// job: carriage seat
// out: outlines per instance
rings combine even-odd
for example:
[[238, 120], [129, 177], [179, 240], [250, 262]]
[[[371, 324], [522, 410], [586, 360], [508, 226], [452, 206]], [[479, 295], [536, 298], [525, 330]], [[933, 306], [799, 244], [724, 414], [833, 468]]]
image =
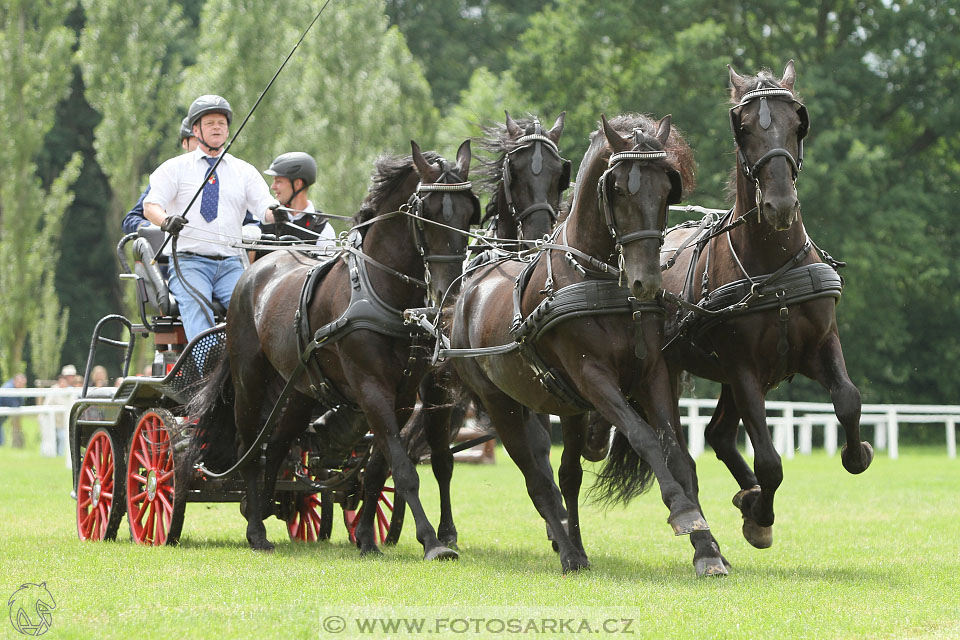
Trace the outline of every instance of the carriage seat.
[[[167, 279], [158, 265], [167, 262], [166, 256], [160, 256], [157, 263], [152, 263], [162, 244], [165, 234], [159, 227], [151, 225], [138, 228], [138, 237], [133, 244], [133, 254], [136, 260], [134, 271], [144, 281], [147, 300], [141, 300], [140, 304], [148, 304], [157, 313], [163, 316], [179, 316], [179, 308], [175, 297], [169, 290]], [[226, 309], [215, 299], [213, 303], [215, 316], [221, 320], [226, 314]]]

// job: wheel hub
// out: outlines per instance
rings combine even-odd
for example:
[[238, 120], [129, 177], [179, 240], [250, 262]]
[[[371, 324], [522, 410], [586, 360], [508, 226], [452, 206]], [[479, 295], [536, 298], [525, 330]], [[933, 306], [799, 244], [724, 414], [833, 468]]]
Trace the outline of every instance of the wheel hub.
[[98, 506], [100, 498], [101, 492], [101, 482], [99, 478], [94, 481], [91, 491], [91, 504], [94, 508]]
[[155, 498], [158, 484], [156, 472], [155, 470], [148, 471], [147, 480], [147, 494], [148, 500], [152, 501]]

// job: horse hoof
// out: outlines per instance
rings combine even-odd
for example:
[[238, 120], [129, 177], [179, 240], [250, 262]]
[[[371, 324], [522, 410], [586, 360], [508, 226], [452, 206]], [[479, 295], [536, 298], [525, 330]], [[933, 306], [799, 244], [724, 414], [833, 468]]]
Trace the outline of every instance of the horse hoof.
[[383, 556], [383, 552], [375, 546], [366, 548], [360, 547], [360, 557], [378, 557]]
[[579, 554], [562, 563], [563, 574], [584, 570], [590, 568], [590, 564], [585, 555]]
[[679, 514], [668, 519], [668, 523], [672, 526], [675, 536], [688, 535], [695, 531], [709, 531], [710, 527], [702, 515], [699, 511], [694, 510]]
[[760, 549], [765, 549], [771, 547], [773, 543], [772, 526], [761, 526], [753, 519], [744, 516], [743, 521], [742, 532], [745, 539], [754, 547]]
[[761, 496], [761, 489], [759, 485], [755, 485], [747, 489], [742, 490], [735, 494], [732, 500], [734, 506], [739, 509], [744, 510], [744, 504], [748, 505]]
[[460, 551], [458, 546], [456, 538], [448, 540], [440, 540], [441, 545], [449, 548], [455, 551]]
[[274, 551], [275, 545], [268, 540], [264, 539], [265, 540], [250, 543], [251, 549], [255, 551], [270, 552]]
[[700, 558], [694, 560], [695, 569], [698, 577], [713, 576], [723, 576], [728, 575], [727, 567], [722, 557], [711, 557], [707, 558]]
[[433, 548], [425, 552], [424, 560], [457, 560], [459, 556], [458, 552], [453, 549], [441, 545]]
[[850, 453], [846, 445], [843, 446], [841, 453], [842, 464], [847, 471], [852, 474], [857, 474], [861, 473], [867, 469], [871, 463], [874, 457], [874, 451], [872, 447], [869, 443], [864, 441], [860, 443], [859, 457]]

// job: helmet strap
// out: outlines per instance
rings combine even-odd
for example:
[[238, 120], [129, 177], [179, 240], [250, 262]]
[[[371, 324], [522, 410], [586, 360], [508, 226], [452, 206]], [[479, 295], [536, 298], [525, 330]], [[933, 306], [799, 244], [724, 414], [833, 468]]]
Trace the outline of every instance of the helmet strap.
[[202, 129], [202, 123], [198, 119], [197, 125], [199, 128], [199, 132], [198, 139], [203, 146], [207, 149], [212, 152], [217, 152], [221, 150], [225, 145], [225, 143], [218, 146], [214, 146], [206, 142], [203, 136]]

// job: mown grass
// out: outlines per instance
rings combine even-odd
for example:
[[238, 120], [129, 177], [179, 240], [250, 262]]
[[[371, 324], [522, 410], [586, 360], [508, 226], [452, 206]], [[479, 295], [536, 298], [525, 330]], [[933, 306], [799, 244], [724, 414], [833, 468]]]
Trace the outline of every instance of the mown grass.
[[[500, 449], [496, 466], [457, 466], [454, 479], [454, 507], [460, 534], [461, 559], [455, 563], [424, 563], [409, 515], [401, 543], [380, 558], [359, 558], [339, 523], [330, 542], [313, 545], [289, 544], [282, 524], [271, 518], [267, 528], [278, 549], [272, 554], [258, 554], [246, 549], [243, 521], [235, 505], [188, 504], [182, 544], [176, 548], [142, 548], [129, 543], [125, 520], [117, 543], [84, 544], [77, 541], [69, 474], [62, 461], [0, 448], [0, 598], [4, 601], [22, 582], [46, 582], [57, 603], [49, 638], [287, 638], [354, 637], [356, 629], [332, 636], [321, 629], [321, 615], [467, 615], [475, 617], [521, 616], [632, 620], [625, 636], [668, 638], [959, 638], [960, 626], [960, 460], [948, 460], [941, 450], [905, 450], [897, 461], [880, 454], [865, 475], [849, 476], [836, 459], [821, 454], [784, 461], [785, 479], [779, 493], [774, 547], [756, 551], [740, 536], [740, 517], [729, 501], [737, 488], [725, 469], [709, 454], [697, 462], [704, 510], [733, 570], [723, 579], [696, 579], [691, 562], [692, 550], [686, 539], [673, 537], [656, 491], [625, 508], [602, 512], [587, 504], [583, 509], [584, 540], [593, 568], [575, 575], [561, 576], [558, 559], [545, 540], [543, 525], [526, 496], [520, 474]], [[436, 525], [436, 487], [428, 467], [421, 467], [422, 496]], [[20, 637], [8, 623], [0, 619], [0, 638]], [[365, 637], [417, 637], [402, 631]], [[449, 637], [489, 637], [471, 631]]]

